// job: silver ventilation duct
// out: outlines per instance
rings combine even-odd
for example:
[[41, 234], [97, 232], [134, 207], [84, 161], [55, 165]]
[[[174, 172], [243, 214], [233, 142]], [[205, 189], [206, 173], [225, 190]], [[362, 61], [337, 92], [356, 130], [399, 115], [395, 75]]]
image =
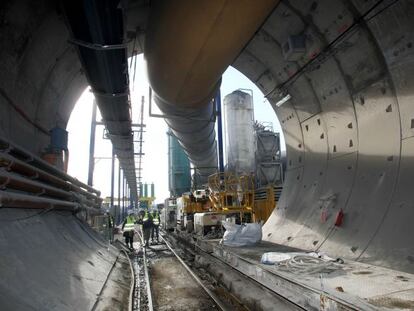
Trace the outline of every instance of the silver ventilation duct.
[[149, 81], [154, 93], [154, 99], [159, 108], [166, 116], [165, 120], [184, 149], [202, 179], [215, 172], [217, 167], [217, 157], [214, 124], [214, 105], [212, 101], [219, 88], [221, 76], [228, 66], [237, 56], [279, 1], [273, 0], [263, 0], [259, 2], [247, 0], [240, 1], [194, 1], [190, 0], [178, 1], [174, 0], [168, 1], [157, 0], [152, 2], [144, 52], [147, 63]]

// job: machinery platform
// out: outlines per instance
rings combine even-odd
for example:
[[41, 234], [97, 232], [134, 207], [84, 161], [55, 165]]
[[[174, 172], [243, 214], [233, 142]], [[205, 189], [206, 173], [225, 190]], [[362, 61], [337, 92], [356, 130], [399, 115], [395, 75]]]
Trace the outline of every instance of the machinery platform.
[[262, 241], [259, 245], [237, 248], [219, 245], [219, 240], [204, 240], [200, 239], [195, 242], [199, 247], [225, 262], [229, 265], [306, 310], [414, 310], [414, 275], [407, 273], [354, 261], [346, 260], [341, 264], [335, 264], [336, 269], [332, 271], [312, 273], [293, 269], [289, 270], [282, 266], [261, 264], [261, 256], [267, 252], [278, 252], [289, 253], [306, 251]]

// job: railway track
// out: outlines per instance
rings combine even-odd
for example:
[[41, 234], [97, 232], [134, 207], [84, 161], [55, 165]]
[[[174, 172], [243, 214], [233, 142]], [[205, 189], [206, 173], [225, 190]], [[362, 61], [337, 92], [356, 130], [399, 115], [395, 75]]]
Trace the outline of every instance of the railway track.
[[132, 311], [139, 311], [143, 310], [148, 311], [153, 311], [154, 309], [153, 305], [152, 294], [149, 276], [147, 255], [144, 241], [142, 235], [138, 230], [134, 230], [139, 238], [139, 247], [135, 249], [132, 255], [132, 259], [135, 277], [134, 293], [133, 298]]
[[[214, 285], [210, 280], [206, 279], [188, 263], [192, 261], [193, 254], [187, 252], [183, 249], [179, 249], [165, 237], [165, 233], [160, 233], [160, 244], [145, 248], [143, 238], [140, 230], [136, 230], [139, 243], [134, 244], [135, 248], [134, 252], [130, 253], [130, 258], [134, 271], [135, 281], [131, 306], [133, 311], [144, 310], [171, 310], [175, 307], [167, 303], [169, 301], [177, 303], [181, 301], [185, 302], [187, 305], [180, 306], [180, 310], [220, 310], [224, 311], [231, 310], [247, 310], [240, 305], [235, 299], [229, 299], [229, 295], [224, 295], [227, 301], [225, 301], [214, 292]], [[157, 265], [163, 268], [161, 273], [165, 279], [169, 278], [171, 282], [171, 286], [167, 285], [159, 280], [159, 272], [157, 275]], [[165, 267], [169, 267], [174, 266], [179, 275], [170, 275]], [[189, 287], [187, 291], [184, 291], [178, 279], [183, 279], [185, 287]], [[191, 304], [191, 298], [196, 298], [194, 304], [201, 304], [197, 307]], [[157, 282], [162, 291], [161, 295], [157, 289]], [[171, 287], [170, 293], [163, 289]], [[171, 297], [164, 297], [168, 294]], [[224, 289], [220, 289], [221, 294]]]
[[[291, 310], [298, 311], [304, 309], [292, 302], [274, 292], [236, 269], [227, 263], [213, 256], [202, 249], [185, 238], [176, 233], [166, 233], [164, 232], [162, 236], [167, 245], [176, 253], [182, 253], [177, 257], [184, 257], [188, 254], [192, 255], [189, 257], [197, 258], [196, 262], [192, 264], [196, 268], [190, 267], [191, 271], [198, 271], [196, 266], [207, 269], [209, 275], [217, 280], [221, 289], [219, 299], [220, 301], [223, 293], [225, 298], [230, 297], [232, 304], [230, 310]], [[217, 291], [217, 287], [213, 290], [213, 294]]]
[[[195, 271], [186, 263], [186, 261], [178, 252], [167, 239], [163, 231], [161, 234], [161, 239], [166, 246], [169, 250], [186, 270], [197, 283], [214, 302], [217, 310], [227, 311], [228, 310], [234, 310], [233, 308], [231, 309], [229, 305], [224, 302], [209, 288], [211, 285], [207, 283], [199, 277]], [[239, 307], [238, 309], [240, 309], [240, 305]]]
[[304, 310], [248, 278], [233, 268], [224, 263], [219, 261], [176, 234], [172, 233], [160, 232], [160, 243], [151, 245], [147, 248], [143, 247], [144, 243], [140, 230], [136, 230], [140, 242], [135, 244], [136, 249], [130, 256], [131, 262], [134, 268], [135, 282], [131, 306], [133, 311], [144, 310], [226, 310], [235, 310], [239, 311], [250, 310], [274, 310], [274, 307], [281, 310]]

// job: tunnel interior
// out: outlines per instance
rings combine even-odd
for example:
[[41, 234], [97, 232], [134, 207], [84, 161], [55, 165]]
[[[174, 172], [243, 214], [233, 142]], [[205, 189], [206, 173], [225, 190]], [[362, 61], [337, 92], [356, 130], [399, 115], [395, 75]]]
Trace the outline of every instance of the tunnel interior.
[[[312, 1], [290, 0], [278, 4], [231, 65], [244, 74], [261, 89], [272, 105], [282, 126], [287, 148], [287, 169], [282, 197], [263, 229], [264, 240], [309, 250], [319, 250], [334, 256], [348, 258], [413, 273], [414, 269], [414, 249], [413, 238], [414, 198], [411, 187], [414, 171], [414, 69], [413, 28], [414, 3], [408, 0], [394, 1], [352, 1], [330, 0]], [[60, 6], [53, 1], [3, 1], [0, 7], [0, 73], [0, 135], [38, 154], [49, 144], [49, 129], [56, 125], [65, 127], [75, 103], [88, 84], [74, 45], [69, 43], [70, 36]], [[130, 1], [125, 11], [127, 18], [127, 36], [138, 40], [128, 40], [130, 54], [142, 53], [148, 9], [148, 1]], [[297, 60], [286, 60], [283, 49], [290, 36], [299, 36], [306, 39], [306, 49]], [[277, 105], [281, 98], [288, 93], [291, 97], [287, 102]]]

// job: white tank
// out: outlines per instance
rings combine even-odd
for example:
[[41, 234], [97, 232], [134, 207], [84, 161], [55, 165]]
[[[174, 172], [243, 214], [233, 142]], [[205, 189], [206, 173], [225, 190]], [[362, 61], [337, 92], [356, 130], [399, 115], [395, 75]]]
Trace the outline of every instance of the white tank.
[[224, 135], [228, 170], [232, 171], [238, 174], [255, 172], [255, 146], [254, 123], [254, 116], [252, 96], [250, 94], [237, 90], [224, 97], [224, 112], [223, 116], [224, 122]]

